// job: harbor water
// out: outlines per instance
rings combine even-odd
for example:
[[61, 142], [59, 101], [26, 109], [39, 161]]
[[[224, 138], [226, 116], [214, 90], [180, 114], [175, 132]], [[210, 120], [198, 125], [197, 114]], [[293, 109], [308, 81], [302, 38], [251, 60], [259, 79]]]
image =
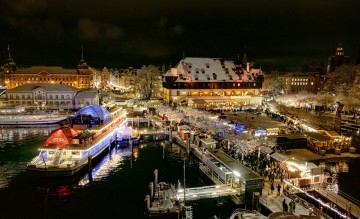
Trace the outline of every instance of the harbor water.
[[[30, 180], [26, 171], [26, 163], [38, 154], [37, 148], [43, 143], [47, 136], [56, 126], [37, 128], [0, 128], [0, 218], [133, 218], [144, 218], [144, 196], [148, 194], [149, 183], [154, 180], [153, 169], [159, 169], [159, 181], [172, 183], [176, 186], [183, 181], [183, 159], [187, 156], [185, 151], [176, 145], [165, 142], [153, 142], [133, 147], [133, 156], [129, 156], [129, 149], [125, 148], [119, 149], [112, 149], [110, 153], [106, 152], [96, 165], [94, 165], [91, 174], [84, 173], [73, 179], [66, 181], [59, 179], [50, 182], [44, 179]], [[221, 218], [228, 218], [231, 213], [237, 206], [228, 198], [215, 199], [199, 201], [191, 203], [194, 210], [194, 218], [211, 218], [214, 214]], [[355, 168], [359, 167], [360, 159], [344, 160], [345, 164], [329, 163], [333, 166], [335, 165], [345, 166], [347, 171], [339, 174], [339, 189], [343, 190], [356, 198], [360, 199], [356, 190], [358, 182], [360, 178]], [[186, 181], [187, 187], [194, 187], [213, 184], [205, 175], [200, 172], [192, 157], [188, 157], [186, 168]]]

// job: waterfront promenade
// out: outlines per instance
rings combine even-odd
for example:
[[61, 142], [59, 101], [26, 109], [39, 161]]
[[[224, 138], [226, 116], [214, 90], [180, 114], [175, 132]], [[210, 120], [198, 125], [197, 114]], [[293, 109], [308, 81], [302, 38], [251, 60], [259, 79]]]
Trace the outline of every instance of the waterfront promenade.
[[[271, 195], [270, 188], [270, 183], [266, 180], [264, 186], [262, 190], [262, 195], [260, 199], [261, 204], [262, 204], [266, 207], [273, 212], [283, 212], [282, 203], [285, 197], [287, 205], [289, 203], [291, 199], [290, 199], [284, 195], [282, 191], [283, 186], [282, 184], [281, 193], [278, 197], [277, 192], [278, 191], [274, 191]], [[234, 159], [229, 156], [224, 152], [220, 150], [214, 153], [212, 150], [208, 150], [212, 153], [220, 160], [225, 163], [231, 165], [229, 166], [234, 166], [234, 164], [236, 164], [235, 166], [243, 166], [239, 161]], [[309, 215], [309, 211], [302, 206], [299, 205], [295, 210], [295, 214], [298, 215]], [[277, 185], [281, 181], [278, 179], [275, 180], [275, 185]], [[256, 173], [251, 171], [253, 175], [257, 175]]]

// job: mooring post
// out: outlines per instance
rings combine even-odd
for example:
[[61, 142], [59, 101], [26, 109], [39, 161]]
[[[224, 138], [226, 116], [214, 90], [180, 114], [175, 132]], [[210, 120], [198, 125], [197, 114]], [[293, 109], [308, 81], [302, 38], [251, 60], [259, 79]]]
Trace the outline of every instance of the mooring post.
[[155, 180], [154, 178], [155, 185], [155, 188], [157, 188], [158, 184], [158, 169], [155, 169], [154, 172], [154, 176]]
[[169, 128], [169, 141], [172, 142], [172, 131], [170, 125]]
[[150, 209], [150, 197], [151, 196], [147, 195], [146, 194], [144, 202], [145, 201], [146, 201], [146, 205], [148, 210]]
[[151, 181], [149, 185], [150, 195], [150, 196], [152, 200], [154, 196], [154, 183], [152, 182]]

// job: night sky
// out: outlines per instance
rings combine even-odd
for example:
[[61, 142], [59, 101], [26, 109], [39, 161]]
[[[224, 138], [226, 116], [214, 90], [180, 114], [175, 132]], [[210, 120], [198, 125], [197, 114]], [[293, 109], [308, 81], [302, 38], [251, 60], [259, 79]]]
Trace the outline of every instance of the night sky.
[[328, 56], [334, 54], [336, 46], [341, 42], [344, 46], [346, 55], [350, 55], [353, 63], [358, 53], [360, 42], [360, 0], [212, 0], [54, 0], [0, 0], [0, 60], [3, 64], [7, 57], [7, 44], [11, 45], [12, 55], [18, 65], [59, 65], [67, 67], [76, 67], [81, 55], [80, 45], [84, 45], [84, 56], [89, 65], [96, 68], [109, 67], [139, 67], [144, 64], [164, 65], [175, 65], [183, 56], [196, 57], [214, 57], [235, 58], [238, 54], [242, 57], [245, 47], [249, 58], [254, 59], [265, 71], [276, 70], [285, 71], [300, 70], [303, 62], [308, 59], [314, 59], [326, 62]]

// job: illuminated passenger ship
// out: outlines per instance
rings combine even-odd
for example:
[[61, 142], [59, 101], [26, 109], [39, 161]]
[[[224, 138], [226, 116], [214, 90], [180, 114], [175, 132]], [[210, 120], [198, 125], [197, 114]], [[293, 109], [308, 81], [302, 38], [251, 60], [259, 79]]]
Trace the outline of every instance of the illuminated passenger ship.
[[90, 105], [82, 108], [77, 112], [75, 116], [70, 119], [70, 127], [62, 127], [55, 130], [48, 136], [44, 144], [39, 149], [40, 153], [28, 163], [27, 170], [32, 174], [44, 176], [72, 176], [89, 164], [91, 164], [91, 160], [95, 158], [111, 145], [117, 139], [117, 134], [126, 122], [126, 113], [120, 109], [117, 109], [111, 112], [100, 106]]

